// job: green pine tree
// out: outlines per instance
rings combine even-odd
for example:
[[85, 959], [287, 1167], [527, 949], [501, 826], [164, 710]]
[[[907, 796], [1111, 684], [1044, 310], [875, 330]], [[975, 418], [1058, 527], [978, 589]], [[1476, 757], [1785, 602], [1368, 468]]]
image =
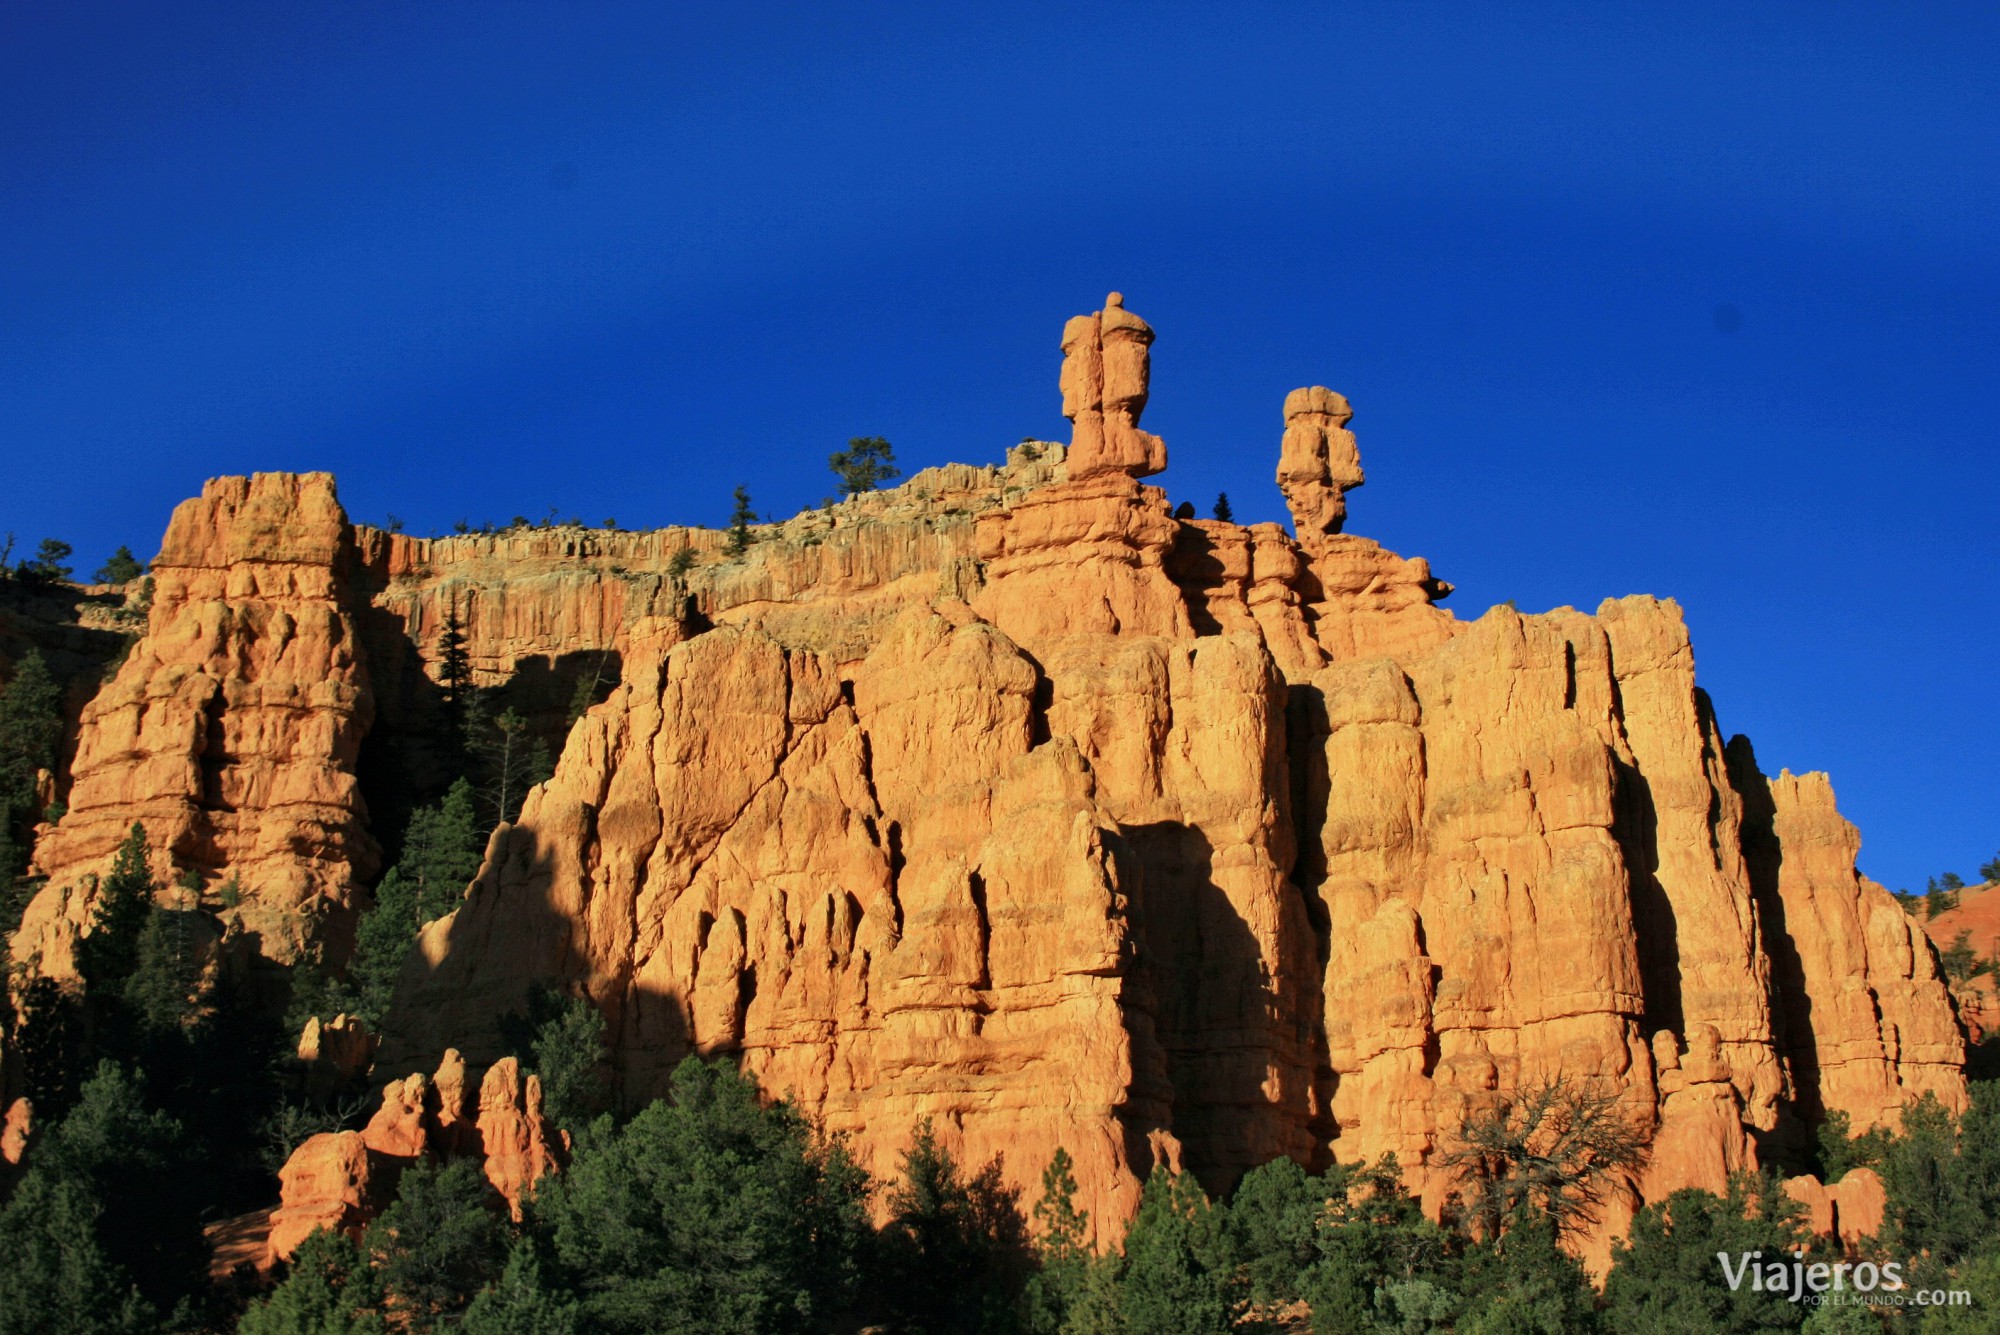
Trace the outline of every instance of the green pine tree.
[[143, 575], [146, 569], [145, 565], [138, 561], [128, 546], [121, 544], [94, 575], [94, 581], [100, 584], [123, 585]]
[[531, 1239], [515, 1244], [499, 1281], [476, 1296], [457, 1328], [462, 1335], [582, 1335], [581, 1309], [574, 1299], [550, 1287], [543, 1279], [544, 1268]]
[[165, 909], [150, 909], [136, 945], [134, 969], [121, 988], [122, 997], [141, 1035], [154, 1042], [184, 1038], [201, 1015], [202, 962], [200, 957], [198, 913], [190, 908]]
[[1212, 511], [1212, 515], [1215, 520], [1226, 522], [1233, 522], [1233, 510], [1226, 492], [1220, 492], [1215, 500]]
[[457, 780], [437, 806], [417, 809], [410, 818], [400, 859], [376, 888], [373, 906], [361, 914], [356, 929], [355, 948], [348, 967], [347, 995], [327, 998], [321, 1005], [351, 1003], [352, 1011], [374, 1027], [386, 1015], [402, 965], [422, 926], [454, 910], [478, 869], [481, 856], [473, 791], [468, 780]]
[[31, 648], [16, 662], [13, 677], [0, 692], [0, 889], [8, 888], [24, 862], [30, 828], [42, 815], [37, 799], [38, 773], [56, 766], [61, 732], [59, 690], [39, 653]]
[[553, 770], [545, 743], [532, 735], [528, 719], [511, 705], [495, 719], [475, 750], [485, 779], [479, 790], [491, 826], [514, 822], [530, 789], [548, 778]]
[[346, 1236], [320, 1229], [304, 1240], [288, 1265], [282, 1282], [265, 1298], [249, 1306], [237, 1327], [238, 1335], [386, 1335], [387, 1327], [378, 1311], [379, 1294], [374, 1275], [358, 1246]]
[[1062, 1330], [1071, 1311], [1084, 1296], [1093, 1259], [1090, 1247], [1089, 1212], [1078, 1209], [1074, 1199], [1078, 1188], [1070, 1155], [1059, 1146], [1042, 1174], [1040, 1197], [1032, 1211], [1037, 1269], [1028, 1279], [1023, 1306], [1023, 1327], [1033, 1335], [1053, 1335]]
[[1379, 1317], [1411, 1329], [1447, 1328], [1459, 1305], [1460, 1271], [1464, 1239], [1426, 1218], [1418, 1201], [1407, 1193], [1397, 1161], [1391, 1154], [1371, 1165], [1337, 1166], [1326, 1174], [1327, 1197], [1314, 1223], [1314, 1260], [1299, 1276], [1300, 1291], [1311, 1307], [1316, 1325], [1335, 1331], [1373, 1331]]
[[466, 632], [456, 605], [447, 606], [443, 625], [440, 631], [437, 652], [439, 671], [438, 679], [446, 711], [453, 725], [462, 727], [464, 707], [472, 692], [474, 681]]
[[1013, 1192], [1003, 1186], [1001, 1162], [996, 1158], [969, 1180], [962, 1178], [952, 1155], [942, 1146], [927, 1119], [918, 1124], [912, 1146], [904, 1153], [902, 1177], [888, 1195], [890, 1217], [882, 1233], [888, 1297], [908, 1327], [925, 1333], [999, 1331], [1010, 1329], [1032, 1259], [1027, 1233]]
[[67, 563], [73, 552], [71, 544], [52, 538], [46, 538], [41, 541], [35, 557], [20, 564], [15, 571], [16, 577], [26, 584], [48, 586], [69, 580], [74, 570]]
[[751, 498], [746, 486], [739, 485], [733, 491], [733, 504], [725, 549], [726, 556], [741, 557], [748, 549], [754, 539], [749, 527], [759, 518], [751, 508]]
[[507, 1231], [480, 1166], [474, 1160], [460, 1159], [442, 1165], [424, 1159], [405, 1169], [398, 1183], [398, 1198], [367, 1230], [364, 1246], [383, 1291], [410, 1331], [429, 1331], [463, 1310], [500, 1270], [507, 1252]]
[[538, 1074], [543, 1092], [545, 1114], [556, 1126], [580, 1135], [609, 1106], [609, 1088], [605, 1022], [599, 1009], [586, 998], [568, 996], [553, 988], [539, 986], [530, 992], [527, 1011], [502, 1017], [501, 1034], [526, 1071]]
[[837, 477], [839, 493], [844, 497], [874, 490], [899, 476], [892, 445], [886, 439], [874, 436], [851, 438], [848, 447], [829, 456], [829, 466]]
[[1673, 1192], [1666, 1200], [1643, 1207], [1633, 1221], [1627, 1240], [1613, 1247], [1613, 1268], [1605, 1282], [1603, 1319], [1606, 1329], [1623, 1332], [1698, 1330], [1725, 1333], [1797, 1328], [1806, 1315], [1801, 1305], [1787, 1302], [1784, 1294], [1759, 1291], [1747, 1280], [1733, 1290], [1719, 1273], [1719, 1254], [1735, 1265], [1741, 1253], [1758, 1252], [1772, 1259], [1804, 1245], [1808, 1239], [1795, 1205], [1777, 1191], [1775, 1182], [1739, 1175], [1731, 1181], [1726, 1198], [1694, 1189]]
[[94, 1224], [95, 1244], [157, 1310], [166, 1311], [204, 1282], [205, 1246], [201, 1235], [200, 1192], [204, 1173], [192, 1160], [185, 1131], [177, 1121], [151, 1105], [143, 1080], [104, 1060], [82, 1085], [76, 1105], [34, 1143], [32, 1172], [80, 1189], [103, 1207]]
[[645, 1332], [802, 1331], [827, 1321], [852, 1304], [867, 1227], [865, 1177], [837, 1143], [823, 1142], [788, 1104], [763, 1104], [754, 1083], [727, 1064], [688, 1058], [672, 1073], [670, 1098], [653, 1103], [624, 1126], [584, 1140], [568, 1170], [539, 1187], [533, 1213], [538, 1236], [548, 1244], [549, 1280], [579, 1297], [587, 1329], [621, 1335]]
[[133, 1285], [129, 1276], [107, 1256], [97, 1234], [104, 1207], [89, 1184], [64, 1180], [35, 1169], [26, 1175], [0, 1210], [0, 1335], [136, 1335], [157, 1329], [157, 1316]]
[[138, 962], [139, 942], [153, 908], [154, 886], [148, 866], [149, 849], [144, 825], [135, 822], [124, 842], [119, 846], [111, 873], [99, 883], [90, 932], [79, 939], [76, 949], [77, 965], [89, 992], [116, 990], [131, 975]]
[[1233, 1252], [1245, 1259], [1251, 1298], [1258, 1303], [1284, 1303], [1302, 1298], [1301, 1275], [1316, 1260], [1316, 1227], [1323, 1205], [1336, 1194], [1344, 1193], [1347, 1171], [1337, 1167], [1328, 1178], [1313, 1177], [1290, 1158], [1278, 1158], [1245, 1174], [1230, 1200], [1227, 1221]]
[[1157, 1164], [1144, 1187], [1138, 1211], [1125, 1240], [1117, 1308], [1127, 1335], [1234, 1335], [1235, 1321], [1248, 1295], [1247, 1288], [1230, 1253], [1224, 1225], [1225, 1211], [1210, 1203], [1191, 1174], [1174, 1174]]
[[[1586, 1335], [1599, 1329], [1595, 1293], [1582, 1265], [1562, 1249], [1555, 1220], [1539, 1215], [1522, 1219], [1500, 1237], [1469, 1247], [1459, 1289], [1465, 1312], [1456, 1326], [1461, 1335]], [[1638, 1328], [1619, 1326], [1619, 1331]]]

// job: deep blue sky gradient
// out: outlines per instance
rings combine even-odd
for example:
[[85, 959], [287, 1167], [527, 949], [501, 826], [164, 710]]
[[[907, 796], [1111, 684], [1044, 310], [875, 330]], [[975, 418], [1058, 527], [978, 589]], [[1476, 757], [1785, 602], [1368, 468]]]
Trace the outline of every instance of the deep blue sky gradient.
[[1115, 287], [1159, 331], [1148, 425], [1169, 442], [1168, 490], [1204, 506], [1226, 487], [1241, 519], [1284, 518], [1272, 478], [1285, 391], [1324, 382], [1351, 396], [1370, 484], [1351, 499], [1350, 529], [1431, 559], [1465, 618], [1509, 597], [1526, 611], [1645, 591], [1681, 600], [1726, 731], [1749, 731], [1766, 768], [1826, 768], [1866, 839], [1862, 866], [1894, 887], [1973, 867], [2000, 847], [1994, 370], [2000, 366], [2000, 12], [1987, 5], [1794, 4], [871, 7], [866, 12], [615, 4], [123, 3], [10, 4], [0, 24], [0, 531], [68, 537], [89, 569], [120, 541], [151, 555], [171, 504], [226, 471], [331, 468], [355, 517], [424, 531], [555, 510], [633, 526], [722, 522], [739, 480], [776, 516], [826, 494], [825, 455], [855, 434], [889, 436], [906, 466], [993, 459], [1022, 435], [1060, 436], [1056, 337]]

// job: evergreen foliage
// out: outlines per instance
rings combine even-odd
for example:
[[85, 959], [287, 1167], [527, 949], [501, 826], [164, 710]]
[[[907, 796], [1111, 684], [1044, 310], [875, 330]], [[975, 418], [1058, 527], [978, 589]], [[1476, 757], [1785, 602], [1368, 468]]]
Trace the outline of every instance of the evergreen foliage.
[[1804, 1305], [1788, 1302], [1784, 1294], [1758, 1290], [1747, 1280], [1732, 1290], [1719, 1274], [1719, 1257], [1755, 1253], [1771, 1259], [1808, 1245], [1799, 1207], [1780, 1192], [1775, 1181], [1737, 1175], [1725, 1197], [1690, 1189], [1675, 1192], [1664, 1201], [1640, 1209], [1627, 1241], [1613, 1249], [1614, 1266], [1605, 1287], [1605, 1323], [1608, 1330], [1648, 1335], [1695, 1330], [1729, 1333], [1798, 1328], [1807, 1314]]
[[383, 1292], [409, 1330], [430, 1331], [467, 1307], [507, 1256], [507, 1228], [493, 1204], [483, 1171], [474, 1160], [459, 1159], [443, 1165], [421, 1160], [402, 1171], [396, 1200], [367, 1230], [364, 1247]]
[[829, 456], [829, 466], [836, 475], [840, 496], [847, 497], [874, 490], [899, 476], [892, 445], [886, 439], [874, 436], [851, 438], [846, 449], [837, 451]]
[[136, 821], [118, 850], [110, 874], [99, 883], [90, 932], [79, 939], [76, 948], [77, 965], [88, 991], [101, 993], [121, 986], [138, 965], [140, 941], [153, 907], [154, 884], [148, 867], [149, 849], [145, 827]]
[[[1463, 1313], [1456, 1328], [1460, 1335], [1585, 1335], [1599, 1328], [1595, 1293], [1582, 1264], [1562, 1249], [1556, 1220], [1536, 1214], [1520, 1220], [1503, 1235], [1467, 1246], [1458, 1288]], [[1405, 1290], [1391, 1296], [1407, 1326], [1409, 1315], [1402, 1310], [1410, 1295]], [[1428, 1311], [1435, 1312], [1438, 1306], [1433, 1298]]]
[[155, 1314], [122, 1270], [109, 1259], [98, 1239], [103, 1208], [89, 1185], [33, 1170], [0, 1209], [0, 1335], [131, 1335], [155, 1329]]
[[[1301, 1275], [1316, 1260], [1316, 1223], [1328, 1200], [1343, 1187], [1339, 1181], [1310, 1176], [1293, 1160], [1280, 1157], [1244, 1175], [1231, 1200], [1228, 1221], [1232, 1250], [1244, 1259], [1251, 1300], [1261, 1303], [1283, 1303], [1301, 1298]], [[1336, 1180], [1343, 1174], [1335, 1169]]]
[[745, 486], [739, 485], [733, 491], [733, 504], [725, 547], [725, 554], [731, 557], [739, 557], [746, 552], [754, 539], [749, 526], [757, 521], [758, 517], [751, 507], [751, 497]]
[[1894, 1133], [1885, 1127], [1875, 1127], [1857, 1137], [1851, 1133], [1851, 1117], [1844, 1111], [1836, 1109], [1828, 1112], [1817, 1132], [1819, 1153], [1818, 1174], [1825, 1183], [1838, 1182], [1851, 1168], [1877, 1165], [1895, 1140]]
[[532, 735], [527, 718], [511, 706], [501, 712], [473, 749], [485, 779], [478, 791], [489, 820], [489, 828], [516, 820], [528, 791], [551, 775], [553, 768], [545, 743]]
[[138, 561], [127, 545], [120, 545], [94, 575], [94, 581], [100, 584], [123, 585], [143, 575], [146, 569], [145, 565]]
[[515, 1243], [498, 1283], [482, 1291], [471, 1303], [457, 1329], [464, 1335], [583, 1335], [581, 1308], [575, 1301], [552, 1290], [542, 1281], [543, 1265], [531, 1238]]
[[1931, 1093], [1904, 1109], [1901, 1132], [1883, 1153], [1879, 1168], [1890, 1197], [1890, 1232], [1905, 1253], [1926, 1257], [1926, 1272], [1946, 1271], [1966, 1259], [2000, 1250], [1993, 1223], [2000, 1218], [2000, 1081], [1974, 1083], [1971, 1104], [1963, 1116], [1955, 1116]]
[[137, 942], [133, 970], [120, 991], [130, 1018], [143, 1040], [157, 1042], [182, 1037], [199, 1018], [203, 966], [200, 951], [199, 915], [193, 909], [152, 909], [147, 913]]
[[[26, 859], [28, 830], [41, 815], [37, 798], [37, 772], [55, 768], [61, 732], [58, 688], [39, 653], [31, 649], [16, 662], [13, 677], [0, 692], [0, 890], [12, 892], [11, 882]], [[17, 914], [10, 914], [0, 927], [11, 930]]]
[[472, 785], [460, 778], [436, 806], [417, 809], [410, 817], [400, 858], [376, 888], [374, 905], [357, 922], [355, 949], [348, 970], [347, 988], [319, 1002], [319, 1008], [347, 1009], [377, 1027], [386, 1013], [402, 963], [422, 926], [453, 910], [477, 871], [482, 857]]
[[581, 1144], [569, 1169], [538, 1192], [533, 1215], [548, 1243], [551, 1279], [578, 1302], [589, 1328], [609, 1332], [740, 1332], [802, 1330], [847, 1306], [854, 1297], [867, 1233], [866, 1179], [838, 1144], [820, 1140], [789, 1105], [763, 1106], [752, 1083], [731, 1067], [690, 1058], [674, 1070], [669, 1098], [649, 1105], [621, 1129], [604, 1128]]
[[123, 1297], [133, 1288], [143, 1297], [142, 1309], [166, 1313], [202, 1282], [206, 1252], [200, 1232], [198, 1205], [188, 1192], [192, 1165], [181, 1124], [149, 1105], [143, 1082], [106, 1060], [82, 1086], [74, 1108], [35, 1139], [28, 1174], [0, 1217], [0, 1237], [40, 1255], [43, 1248], [77, 1253], [60, 1268], [34, 1273], [15, 1263], [13, 1247], [0, 1252], [0, 1293], [8, 1283], [58, 1292], [67, 1286], [66, 1273], [88, 1273], [99, 1276], [111, 1301], [103, 1308], [121, 1319], [134, 1308]]
[[21, 562], [14, 574], [23, 584], [46, 586], [69, 581], [74, 571], [67, 563], [73, 552], [71, 544], [52, 538], [45, 538], [40, 543], [34, 558]]
[[1122, 1328], [1131, 1335], [1231, 1335], [1238, 1312], [1249, 1295], [1231, 1254], [1223, 1209], [1211, 1203], [1190, 1173], [1175, 1174], [1157, 1163], [1144, 1187], [1139, 1208], [1125, 1239], [1116, 1308]]
[[1072, 1159], [1064, 1148], [1057, 1148], [1041, 1177], [1041, 1195], [1033, 1209], [1035, 1265], [1025, 1284], [1021, 1310], [1023, 1330], [1035, 1335], [1053, 1335], [1062, 1330], [1069, 1313], [1081, 1300], [1088, 1281], [1093, 1258], [1090, 1246], [1089, 1213], [1075, 1206], [1076, 1183]]
[[466, 727], [466, 707], [475, 689], [466, 631], [455, 604], [448, 606], [438, 643], [439, 683], [447, 728], [453, 738], [463, 738]]
[[1947, 977], [1956, 982], [1964, 982], [1970, 979], [1978, 969], [1980, 962], [1975, 948], [1971, 945], [1971, 929], [1960, 929], [1954, 936], [1949, 946], [1940, 951], [1940, 963]]
[[503, 1017], [500, 1023], [502, 1036], [525, 1070], [538, 1074], [542, 1085], [544, 1114], [557, 1126], [577, 1135], [608, 1109], [609, 1074], [605, 1048], [606, 1029], [602, 1013], [587, 998], [569, 996], [546, 986], [531, 990], [527, 1011]]
[[1387, 1155], [1375, 1164], [1351, 1167], [1336, 1166], [1325, 1175], [1326, 1202], [1314, 1224], [1315, 1259], [1299, 1276], [1300, 1295], [1309, 1303], [1316, 1322], [1337, 1333], [1374, 1331], [1378, 1316], [1393, 1328], [1428, 1329], [1424, 1322], [1441, 1321], [1456, 1310], [1463, 1239], [1426, 1217], [1417, 1201], [1406, 1192], [1396, 1158]]
[[1215, 520], [1226, 522], [1233, 522], [1233, 510], [1226, 492], [1220, 492], [1215, 500], [1212, 511], [1212, 515]]
[[288, 1267], [285, 1278], [268, 1297], [248, 1308], [237, 1327], [238, 1335], [386, 1335], [388, 1328], [379, 1311], [379, 1288], [360, 1248], [347, 1237], [321, 1229], [303, 1241]]
[[880, 1241], [883, 1271], [891, 1303], [909, 1330], [944, 1335], [948, 1332], [999, 1332], [1011, 1329], [1032, 1258], [1015, 1194], [1002, 1183], [1002, 1162], [995, 1158], [969, 1180], [962, 1178], [953, 1156], [938, 1142], [928, 1119], [919, 1123], [912, 1145], [903, 1155], [901, 1179], [888, 1196], [890, 1215]]

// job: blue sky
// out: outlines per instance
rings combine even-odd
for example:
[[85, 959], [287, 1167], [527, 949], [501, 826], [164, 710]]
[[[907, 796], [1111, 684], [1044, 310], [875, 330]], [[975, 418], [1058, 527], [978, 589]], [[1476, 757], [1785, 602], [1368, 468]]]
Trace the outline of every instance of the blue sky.
[[2000, 10], [1975, 5], [1803, 4], [872, 7], [862, 10], [596, 4], [70, 2], [0, 10], [0, 530], [70, 539], [87, 569], [121, 541], [150, 556], [172, 504], [220, 472], [330, 468], [354, 516], [427, 530], [550, 510], [634, 526], [722, 522], [738, 481], [777, 516], [826, 494], [825, 454], [860, 433], [890, 437], [905, 465], [993, 460], [1015, 439], [1063, 433], [1055, 382], [1060, 325], [1116, 288], [1159, 331], [1148, 425], [1169, 442], [1168, 491], [1203, 505], [1226, 488], [1241, 519], [1284, 518], [1272, 478], [1285, 391], [1322, 382], [1350, 395], [1370, 483], [1352, 498], [1350, 529], [1431, 559], [1463, 617], [1509, 597], [1526, 611], [1644, 591], [1681, 600], [1725, 730], [1749, 732], [1766, 768], [1826, 769], [1864, 836], [1863, 869], [1895, 886], [1974, 866], [2000, 848], [1994, 368], [2000, 365]]

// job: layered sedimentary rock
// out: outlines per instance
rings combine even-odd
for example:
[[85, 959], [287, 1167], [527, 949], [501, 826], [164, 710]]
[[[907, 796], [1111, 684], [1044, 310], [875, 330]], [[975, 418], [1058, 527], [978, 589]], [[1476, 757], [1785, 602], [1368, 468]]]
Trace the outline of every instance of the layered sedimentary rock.
[[[589, 998], [608, 1019], [618, 1096], [644, 1101], [688, 1053], [731, 1056], [888, 1172], [921, 1117], [967, 1162], [999, 1156], [1028, 1194], [1057, 1146], [1075, 1158], [1085, 1208], [1113, 1231], [1156, 1162], [1187, 1167], [1213, 1191], [1278, 1154], [1312, 1164], [1393, 1154], [1429, 1205], [1442, 1209], [1455, 1185], [1439, 1166], [1464, 1120], [1548, 1079], [1612, 1090], [1651, 1143], [1650, 1161], [1618, 1192], [1606, 1234], [1641, 1201], [1786, 1157], [1835, 1109], [1868, 1126], [1925, 1091], [1962, 1104], [1963, 1040], [1932, 951], [1886, 894], [1854, 872], [1856, 841], [1821, 776], [1767, 778], [1701, 693], [1679, 607], [1647, 596], [1526, 617], [1506, 607], [1460, 622], [1428, 566], [1343, 530], [1361, 468], [1345, 398], [1316, 386], [1286, 399], [1278, 479], [1298, 530], [1181, 518], [1146, 476], [1165, 466], [1164, 445], [1141, 429], [1152, 331], [1116, 299], [1065, 328], [1060, 379], [1074, 442], [1017, 447], [1001, 467], [929, 469], [898, 489], [803, 513], [732, 557], [714, 532], [548, 529], [426, 540], [334, 525], [298, 552], [354, 552], [325, 562], [328, 614], [355, 646], [322, 675], [362, 693], [346, 711], [314, 704], [286, 753], [352, 776], [352, 735], [374, 714], [373, 754], [418, 734], [435, 702], [444, 625], [460, 624], [480, 681], [555, 684], [545, 707], [563, 743], [554, 775], [494, 837], [462, 907], [426, 929], [406, 965], [374, 1072], [392, 1083], [359, 1146], [395, 1158], [482, 1148], [491, 1180], [511, 1196], [560, 1157], [496, 1029], [538, 983]], [[173, 748], [121, 744], [119, 699], [176, 698], [180, 615], [156, 612], [149, 659], [116, 682], [85, 731], [92, 772], [134, 774]], [[43, 858], [82, 867], [85, 832], [148, 816], [149, 783], [136, 777], [51, 834]], [[246, 556], [207, 615], [232, 627], [274, 599]], [[359, 836], [288, 856], [365, 875]], [[598, 701], [564, 731], [569, 683], [583, 671]], [[359, 831], [366, 812], [351, 782], [328, 829]], [[255, 858], [218, 833], [219, 871]], [[271, 676], [249, 637], [241, 680]], [[345, 1189], [321, 1193], [320, 1214], [350, 1210]]]
[[1733, 766], [1752, 771], [1744, 779], [1751, 825], [1745, 841], [1767, 922], [1782, 1040], [1806, 1115], [1845, 1110], [1857, 1126], [1892, 1121], [1899, 1106], [1929, 1090], [1955, 1105], [1963, 1101], [1964, 1042], [1936, 956], [1923, 932], [1882, 887], [1858, 875], [1854, 866], [1860, 835], [1835, 809], [1832, 787], [1824, 774], [1781, 775], [1759, 782], [1747, 742], [1737, 738], [1729, 749]]
[[45, 973], [69, 975], [74, 941], [95, 907], [89, 876], [106, 870], [133, 823], [145, 826], [161, 883], [192, 869], [214, 888], [233, 878], [244, 896], [232, 912], [272, 959], [289, 960], [325, 932], [339, 933], [378, 863], [354, 769], [373, 710], [351, 591], [353, 536], [328, 474], [261, 474], [213, 481], [176, 511], [153, 569], [154, 592], [147, 628], [113, 678], [84, 710], [66, 816], [37, 840], [34, 866], [50, 883], [31, 905], [13, 944], [15, 959], [37, 957]]
[[[520, 1219], [523, 1201], [538, 1180], [563, 1166], [570, 1143], [566, 1133], [548, 1124], [543, 1115], [539, 1079], [530, 1074], [524, 1086], [512, 1056], [492, 1064], [480, 1085], [476, 1109], [468, 1105], [467, 1065], [457, 1050], [446, 1050], [432, 1078], [419, 1073], [386, 1084], [378, 1108], [363, 1130], [314, 1134], [293, 1151], [280, 1171], [280, 1204], [269, 1216], [261, 1259], [264, 1267], [289, 1258], [310, 1234], [321, 1227], [355, 1237], [394, 1199], [399, 1173], [420, 1160], [478, 1159], [495, 1194]], [[260, 1231], [247, 1227], [236, 1231], [253, 1235]]]

